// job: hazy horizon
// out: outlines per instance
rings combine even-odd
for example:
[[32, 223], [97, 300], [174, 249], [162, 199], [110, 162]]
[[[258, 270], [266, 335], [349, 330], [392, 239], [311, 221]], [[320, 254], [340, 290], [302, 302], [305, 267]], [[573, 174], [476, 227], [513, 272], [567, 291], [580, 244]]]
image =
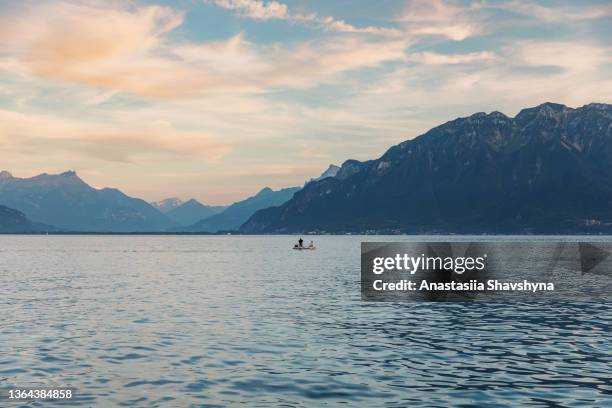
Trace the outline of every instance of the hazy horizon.
[[374, 3], [237, 0], [117, 1], [29, 1], [0, 3], [0, 144], [4, 158], [1, 168], [19, 177], [76, 170], [80, 177], [96, 188], [115, 187], [132, 196], [154, 201], [174, 196], [222, 206], [251, 196], [266, 186], [276, 189], [300, 185], [324, 171], [331, 163], [339, 165], [347, 159], [375, 159], [392, 145], [414, 137], [443, 122], [482, 111], [500, 111], [512, 117], [522, 108], [555, 101], [575, 108], [591, 102], [609, 103], [612, 92], [612, 48], [610, 44], [612, 5], [605, 1], [551, 1], [534, 4], [523, 1], [381, 1]]

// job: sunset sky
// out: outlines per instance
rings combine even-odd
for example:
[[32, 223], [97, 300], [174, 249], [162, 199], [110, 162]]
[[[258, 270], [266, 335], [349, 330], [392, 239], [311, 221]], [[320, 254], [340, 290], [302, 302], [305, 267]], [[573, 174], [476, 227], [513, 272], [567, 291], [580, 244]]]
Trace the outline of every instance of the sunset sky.
[[520, 108], [552, 100], [575, 107], [591, 102], [612, 103], [612, 3], [605, 1], [519, 1], [335, 0], [283, 1], [235, 0], [120, 1], [24, 1], [0, 1], [0, 168], [22, 177], [74, 169], [84, 180], [97, 187], [115, 186], [130, 195], [155, 200], [171, 196], [194, 197], [208, 204], [226, 204], [246, 197], [266, 186], [277, 188], [298, 185], [322, 172], [330, 163], [341, 164], [345, 159], [374, 159], [392, 145], [415, 136], [442, 122], [479, 111], [498, 110], [514, 116]]

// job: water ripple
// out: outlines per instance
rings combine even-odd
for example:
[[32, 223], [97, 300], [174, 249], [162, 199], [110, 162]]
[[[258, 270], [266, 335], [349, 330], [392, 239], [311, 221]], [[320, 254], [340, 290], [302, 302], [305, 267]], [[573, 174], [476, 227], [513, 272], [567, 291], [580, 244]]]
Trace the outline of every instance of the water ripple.
[[0, 237], [2, 252], [0, 264], [0, 305], [4, 318], [0, 332], [0, 387], [35, 383], [49, 386], [72, 385], [76, 395], [70, 402], [30, 402], [26, 406], [128, 406], [133, 407], [238, 406], [363, 406], [412, 407], [479, 406], [612, 407], [612, 305], [592, 303], [524, 303], [502, 304], [469, 303], [403, 304], [360, 302], [359, 287], [359, 237], [318, 237], [318, 251], [293, 254], [288, 237], [127, 237]]

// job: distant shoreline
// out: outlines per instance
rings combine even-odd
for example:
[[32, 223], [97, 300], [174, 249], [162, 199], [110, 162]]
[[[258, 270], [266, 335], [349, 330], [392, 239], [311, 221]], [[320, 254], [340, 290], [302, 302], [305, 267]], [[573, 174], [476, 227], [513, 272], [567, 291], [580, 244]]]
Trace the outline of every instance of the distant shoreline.
[[445, 233], [436, 232], [408, 234], [410, 233], [395, 234], [377, 233], [302, 233], [298, 232], [292, 233], [260, 233], [222, 232], [213, 233], [205, 232], [79, 232], [75, 231], [73, 232], [0, 232], [0, 236], [4, 235], [11, 236], [19, 235], [30, 236], [70, 235], [102, 235], [135, 236], [296, 236], [300, 235], [305, 236], [403, 236], [411, 237], [418, 236], [448, 236], [485, 237], [489, 236], [494, 237], [502, 236], [547, 237], [577, 236], [612, 237], [612, 233], [586, 233], [582, 232], [564, 233], [552, 233], [548, 234], [540, 233]]

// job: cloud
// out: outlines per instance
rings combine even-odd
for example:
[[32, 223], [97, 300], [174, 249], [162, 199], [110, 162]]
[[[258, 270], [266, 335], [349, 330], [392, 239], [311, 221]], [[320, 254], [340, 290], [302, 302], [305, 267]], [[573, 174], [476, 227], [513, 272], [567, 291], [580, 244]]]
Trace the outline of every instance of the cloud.
[[456, 24], [454, 25], [428, 26], [416, 27], [410, 30], [410, 34], [418, 36], [443, 36], [455, 41], [461, 41], [480, 32], [473, 25], [467, 24]]
[[479, 34], [483, 31], [483, 24], [479, 19], [477, 12], [482, 9], [482, 4], [470, 3], [466, 6], [459, 6], [455, 1], [435, 0], [411, 0], [407, 4], [400, 16], [397, 20], [405, 24], [404, 31], [408, 34], [418, 36], [442, 36], [454, 41], [460, 41], [472, 36]]
[[401, 21], [407, 22], [420, 23], [447, 22], [462, 15], [465, 11], [464, 7], [456, 6], [454, 1], [438, 0], [412, 0], [407, 2], [403, 12], [400, 18]]
[[327, 30], [345, 33], [358, 33], [377, 34], [392, 37], [399, 37], [403, 36], [402, 31], [394, 28], [376, 27], [375, 26], [359, 27], [346, 23], [344, 20], [338, 20], [331, 17], [317, 17], [313, 17], [313, 21], [317, 22], [320, 26]]
[[567, 41], [532, 41], [516, 41], [500, 49], [493, 56], [487, 53], [451, 54], [416, 53], [408, 56], [412, 66], [399, 66], [392, 72], [371, 83], [363, 94], [354, 98], [344, 109], [358, 116], [362, 113], [372, 120], [377, 117], [386, 118], [392, 123], [399, 123], [396, 118], [400, 113], [402, 118], [408, 121], [418, 120], [422, 124], [421, 131], [457, 116], [469, 115], [473, 112], [499, 110], [509, 114], [514, 114], [523, 107], [534, 106], [547, 101], [558, 102], [573, 106], [579, 106], [595, 101], [606, 101], [612, 93], [612, 81], [609, 74], [609, 68], [612, 64], [612, 47], [587, 42]]
[[[606, 18], [612, 16], [612, 5], [604, 4], [590, 6], [584, 5], [557, 5], [550, 7], [534, 2], [521, 1], [499, 2], [489, 2], [469, 0], [464, 2], [460, 2], [456, 0], [411, 0], [406, 3], [404, 10], [396, 20], [405, 25], [402, 29], [406, 35], [417, 36], [436, 36], [445, 37], [454, 41], [461, 41], [470, 37], [495, 32], [500, 24], [509, 24], [513, 28], [518, 23], [522, 24], [535, 21], [549, 23], [559, 23], [577, 21], [585, 21]], [[506, 13], [502, 16], [498, 13]], [[513, 13], [514, 17], [507, 13]]]
[[[23, 2], [0, 13], [0, 147], [6, 168], [31, 173], [75, 168], [100, 185], [117, 185], [129, 192], [159, 198], [166, 193], [202, 197], [218, 203], [235, 201], [267, 184], [275, 188], [298, 184], [320, 173], [331, 162], [339, 163], [348, 158], [369, 159], [383, 152], [388, 146], [419, 134], [451, 118], [496, 109], [512, 115], [520, 108], [551, 100], [575, 106], [594, 101], [606, 101], [612, 93], [610, 46], [601, 45], [606, 33], [584, 25], [606, 13], [605, 7], [568, 6], [539, 9], [528, 18], [528, 8], [511, 13], [500, 7], [515, 3], [466, 2], [437, 0], [401, 2], [398, 18], [381, 27], [355, 26], [333, 17], [303, 13], [278, 1], [225, 1], [227, 12], [245, 19], [307, 25], [323, 32], [303, 32], [270, 42], [270, 31], [262, 43], [247, 30], [213, 41], [194, 40], [220, 34], [212, 28], [192, 33], [183, 12], [138, 1], [60, 1], [46, 2]], [[552, 27], [540, 21], [557, 23], [553, 28], [572, 41], [547, 41]], [[385, 19], [372, 4], [358, 11], [373, 10], [371, 18]], [[487, 34], [462, 45], [452, 42]], [[247, 29], [253, 26], [237, 19]]]
[[[406, 35], [417, 36], [436, 36], [445, 37], [454, 41], [461, 41], [467, 38], [494, 32], [499, 24], [510, 24], [513, 28], [518, 23], [533, 22], [558, 23], [595, 20], [612, 16], [612, 4], [586, 5], [557, 5], [553, 7], [526, 1], [489, 2], [470, 0], [462, 2], [455, 0], [410, 0], [396, 21], [403, 24], [402, 30]], [[508, 11], [514, 15], [508, 15]]]
[[136, 7], [120, 6], [113, 2], [114, 7], [93, 3], [78, 4], [69, 2], [59, 2], [30, 8], [20, 14], [0, 16], [0, 55], [5, 55], [5, 61], [12, 61], [11, 70], [21, 75], [29, 75], [61, 81], [74, 82], [102, 88], [117, 89], [148, 96], [164, 94], [164, 83], [169, 84], [175, 75], [186, 74], [180, 69], [174, 73], [168, 70], [178, 67], [170, 61], [155, 55], [162, 45], [162, 37], [182, 23], [183, 15], [167, 7], [151, 6]]
[[[367, 67], [376, 67], [387, 61], [403, 59], [403, 51], [408, 44], [406, 40], [373, 41], [361, 38], [344, 38], [334, 37], [323, 40], [286, 45], [275, 44], [258, 46], [248, 42], [241, 33], [226, 40], [198, 43], [169, 41], [166, 35], [183, 22], [183, 15], [171, 9], [157, 6], [110, 6], [97, 3], [77, 4], [61, 2], [40, 8], [31, 9], [22, 14], [0, 17], [0, 56], [0, 68], [18, 75], [39, 77], [61, 82], [81, 84], [112, 92], [120, 92], [152, 99], [184, 99], [224, 93], [258, 93], [280, 88], [301, 88], [327, 82], [336, 74]], [[267, 4], [263, 9], [252, 9], [265, 14], [276, 9]], [[339, 21], [331, 20], [325, 23], [341, 25]], [[350, 30], [349, 26], [340, 29]]]
[[214, 161], [219, 160], [230, 152], [232, 146], [202, 132], [179, 130], [167, 122], [160, 120], [142, 123], [98, 123], [90, 121], [82, 121], [41, 114], [0, 110], [0, 144], [5, 151], [38, 156], [53, 154], [65, 157], [73, 155], [111, 162], [128, 162], [150, 156], [174, 156], [191, 157]]
[[232, 10], [236, 10], [241, 16], [259, 20], [280, 19], [289, 19], [290, 17], [287, 5], [274, 1], [266, 2], [255, 0], [214, 0], [214, 4], [219, 7]]
[[589, 6], [582, 5], [578, 7], [574, 6], [565, 6], [547, 7], [543, 5], [532, 2], [516, 1], [494, 6], [510, 11], [541, 21], [548, 22], [553, 22], [574, 21], [599, 19], [612, 16], [612, 4], [605, 4]]
[[25, 15], [3, 16], [1, 32], [3, 49], [12, 51], [41, 70], [53, 71], [56, 67], [52, 65], [46, 65], [47, 61], [53, 62], [58, 59], [62, 59], [66, 65], [91, 61], [107, 60], [111, 58], [129, 57], [135, 53], [144, 53], [158, 45], [161, 36], [182, 24], [183, 15], [167, 7], [152, 6], [136, 7], [105, 7], [100, 5], [59, 2], [32, 9]]
[[370, 26], [364, 27], [357, 27], [348, 23], [343, 20], [339, 20], [329, 16], [321, 16], [315, 13], [292, 13], [287, 5], [276, 1], [250, 0], [209, 0], [209, 2], [219, 7], [235, 11], [238, 16], [259, 20], [284, 20], [298, 23], [311, 24], [326, 30], [344, 33], [357, 33], [376, 34], [386, 36], [401, 36], [402, 32], [398, 29], [392, 28]]
[[197, 72], [215, 77], [216, 81], [210, 85], [226, 90], [259, 93], [280, 89], [303, 89], [331, 81], [338, 75], [350, 71], [367, 68], [376, 68], [389, 61], [402, 61], [405, 57], [405, 51], [409, 44], [407, 40], [383, 41], [369, 41], [358, 38], [331, 38], [323, 41], [305, 42], [288, 46], [278, 44], [258, 47], [246, 41], [242, 35], [238, 35], [227, 41], [201, 44], [191, 44], [175, 47], [172, 52], [184, 63]]
[[405, 59], [405, 51], [408, 45], [407, 41], [368, 42], [352, 38], [330, 40], [319, 44], [305, 44], [289, 51], [274, 52], [271, 58], [276, 62], [269, 67], [267, 80], [270, 84], [280, 86], [292, 84], [296, 86], [308, 86], [340, 73], [357, 69], [378, 67], [389, 61], [401, 61]]
[[556, 67], [562, 70], [561, 73], [577, 73], [596, 72], [600, 70], [607, 64], [612, 64], [612, 47], [605, 47], [584, 43], [557, 41], [547, 42], [523, 41], [514, 44], [505, 48], [505, 52], [511, 65], [518, 68], [523, 67]]
[[463, 64], [477, 62], [489, 62], [495, 59], [496, 55], [491, 52], [486, 52], [477, 52], [462, 54], [445, 54], [429, 52], [415, 53], [410, 55], [408, 59], [412, 61], [416, 61], [420, 63], [431, 65], [458, 64]]

